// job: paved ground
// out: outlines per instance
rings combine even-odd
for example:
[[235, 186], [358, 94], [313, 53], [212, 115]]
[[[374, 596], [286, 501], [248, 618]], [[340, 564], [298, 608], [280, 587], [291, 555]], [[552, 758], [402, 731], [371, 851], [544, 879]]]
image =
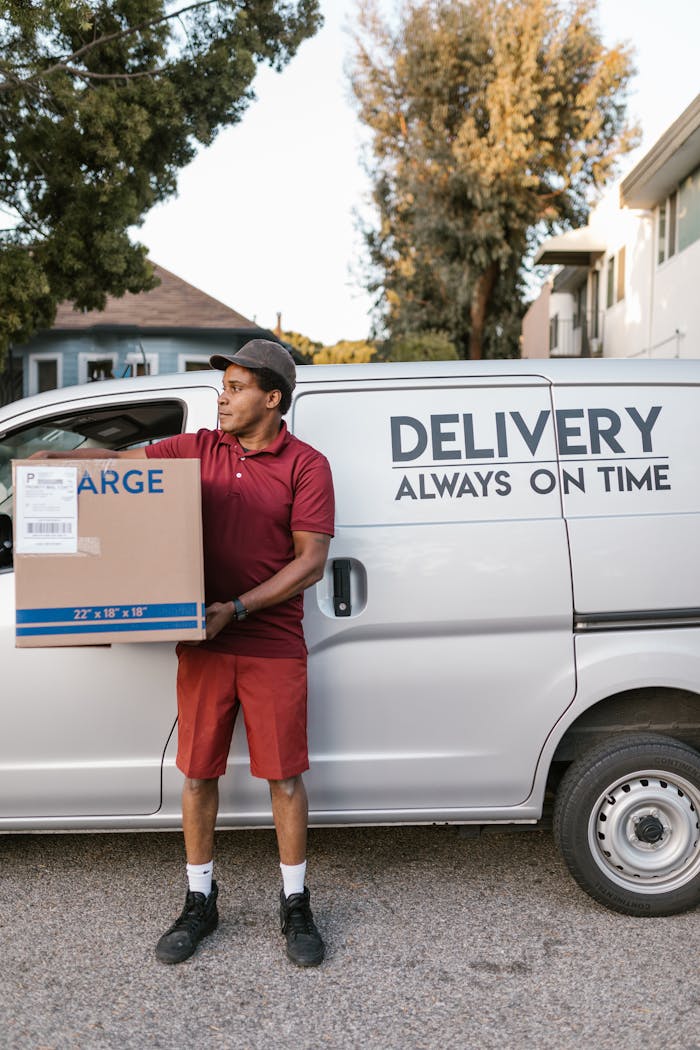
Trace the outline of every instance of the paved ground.
[[496, 830], [475, 839], [461, 838], [455, 828], [334, 829], [311, 833], [310, 878], [317, 919], [328, 940], [328, 959], [318, 971], [298, 971], [286, 962], [274, 912], [279, 881], [271, 832], [242, 832], [219, 835], [216, 874], [221, 887], [221, 926], [190, 961], [170, 969], [155, 962], [152, 945], [180, 908], [184, 892], [180, 838], [176, 835], [37, 836], [0, 838], [3, 877], [0, 910], [0, 1046], [5, 1050], [186, 1048], [190, 1050], [309, 1050], [358, 1047], [382, 1050], [533, 1048], [604, 1050], [700, 1050], [700, 911], [665, 919], [636, 919], [612, 914], [590, 901], [568, 877], [548, 832]]

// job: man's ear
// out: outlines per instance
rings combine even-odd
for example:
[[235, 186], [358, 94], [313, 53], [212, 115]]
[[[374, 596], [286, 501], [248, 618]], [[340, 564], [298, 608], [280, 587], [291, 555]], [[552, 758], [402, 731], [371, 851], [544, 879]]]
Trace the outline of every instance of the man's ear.
[[282, 396], [281, 391], [275, 389], [267, 393], [266, 407], [269, 409], [275, 409], [279, 407]]

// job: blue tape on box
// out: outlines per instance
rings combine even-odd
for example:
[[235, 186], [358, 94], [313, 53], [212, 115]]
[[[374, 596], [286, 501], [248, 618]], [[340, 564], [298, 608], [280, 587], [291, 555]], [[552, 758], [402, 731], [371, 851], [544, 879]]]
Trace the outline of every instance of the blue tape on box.
[[69, 634], [179, 629], [196, 629], [205, 627], [205, 607], [203, 603], [198, 618], [198, 604], [193, 602], [177, 603], [84, 606], [80, 607], [61, 607], [18, 609], [16, 613], [17, 636], [21, 637], [57, 634]]

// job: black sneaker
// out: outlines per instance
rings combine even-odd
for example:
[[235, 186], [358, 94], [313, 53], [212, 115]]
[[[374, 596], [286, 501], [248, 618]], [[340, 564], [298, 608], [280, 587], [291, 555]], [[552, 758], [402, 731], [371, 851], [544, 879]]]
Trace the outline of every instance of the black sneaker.
[[320, 965], [324, 957], [325, 949], [323, 941], [314, 923], [310, 905], [310, 891], [305, 887], [303, 892], [285, 897], [284, 892], [280, 892], [280, 917], [282, 933], [286, 936], [288, 957], [296, 964], [303, 967]]
[[160, 938], [156, 947], [156, 956], [159, 961], [170, 964], [179, 963], [192, 955], [201, 940], [216, 929], [218, 922], [217, 900], [218, 892], [217, 884], [213, 880], [211, 893], [207, 896], [200, 892], [188, 891], [182, 913], [176, 921]]

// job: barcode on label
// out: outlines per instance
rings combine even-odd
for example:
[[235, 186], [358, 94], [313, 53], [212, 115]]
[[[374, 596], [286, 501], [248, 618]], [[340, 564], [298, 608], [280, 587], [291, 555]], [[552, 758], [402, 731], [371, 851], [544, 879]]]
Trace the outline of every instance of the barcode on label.
[[27, 534], [36, 535], [71, 535], [73, 532], [73, 522], [51, 521], [26, 522], [26, 528]]

